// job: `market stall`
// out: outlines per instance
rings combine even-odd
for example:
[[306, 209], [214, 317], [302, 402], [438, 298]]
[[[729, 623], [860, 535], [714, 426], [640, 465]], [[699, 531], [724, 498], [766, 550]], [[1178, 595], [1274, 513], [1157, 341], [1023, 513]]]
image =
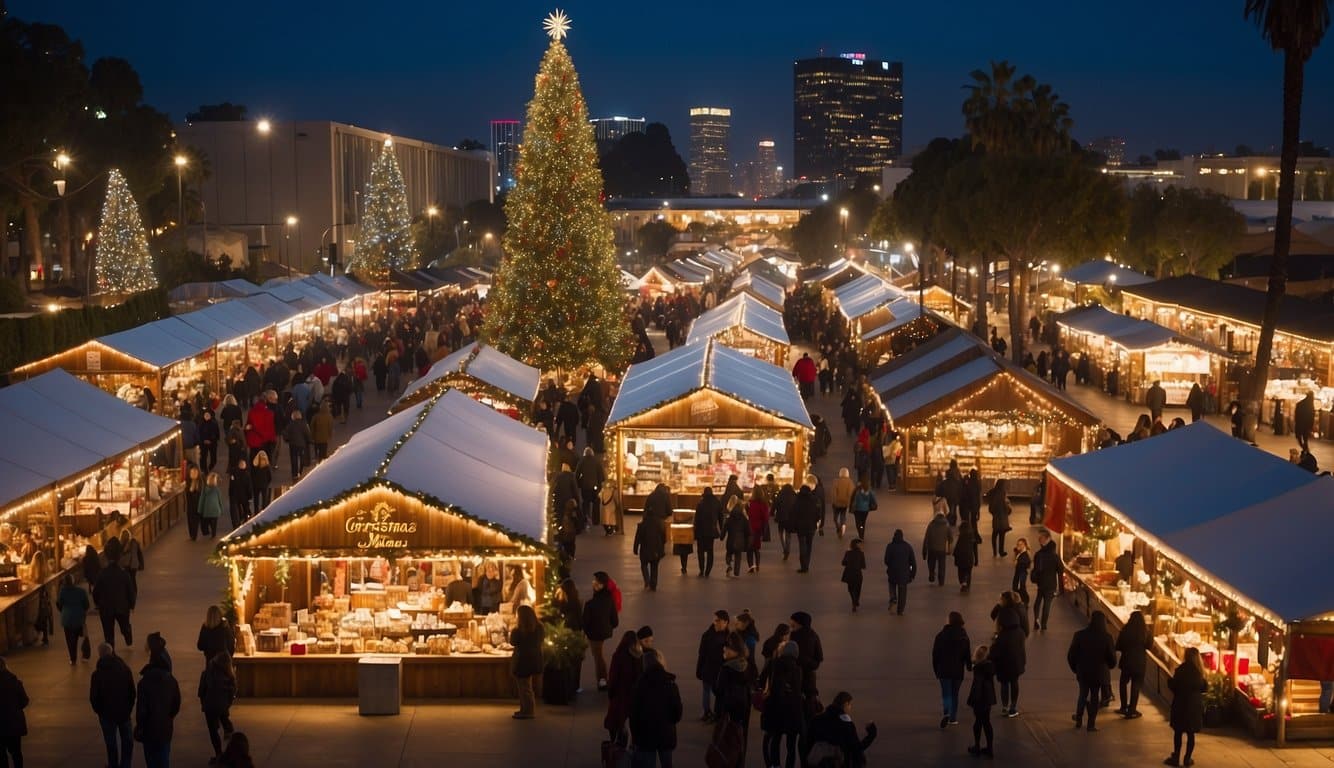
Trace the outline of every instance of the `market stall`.
[[1117, 290], [1146, 284], [1154, 281], [1154, 278], [1104, 259], [1099, 259], [1083, 263], [1059, 273], [1059, 281], [1060, 295], [1050, 297], [1052, 304], [1061, 303], [1065, 306], [1078, 306], [1089, 301], [1109, 296]]
[[1071, 310], [1056, 318], [1064, 346], [1076, 359], [1083, 355], [1089, 355], [1091, 381], [1105, 391], [1114, 383], [1117, 391], [1110, 393], [1138, 404], [1144, 404], [1146, 391], [1157, 381], [1165, 391], [1168, 405], [1184, 405], [1193, 385], [1198, 384], [1203, 388], [1223, 380], [1229, 366], [1237, 361], [1238, 357], [1219, 348], [1157, 324], [1109, 311], [1097, 304]]
[[178, 423], [134, 407], [64, 372], [55, 370], [0, 390], [0, 418], [6, 426], [6, 439], [0, 443], [0, 587], [0, 611], [3, 615], [0, 651], [30, 641], [40, 589], [53, 599], [61, 575], [77, 568], [87, 545], [100, 549], [109, 538], [127, 530], [146, 547], [179, 518], [182, 506]]
[[904, 286], [909, 296], [917, 296], [920, 292], [921, 299], [920, 303], [927, 309], [938, 314], [949, 318], [956, 324], [965, 328], [970, 327], [973, 308], [973, 304], [963, 299], [946, 288], [940, 285], [932, 284], [918, 290], [911, 286]]
[[457, 391], [450, 389], [362, 431], [251, 520], [226, 536], [217, 548], [229, 575], [230, 603], [240, 626], [236, 664], [239, 696], [346, 697], [357, 693], [357, 663], [368, 654], [391, 654], [402, 663], [404, 696], [417, 697], [504, 698], [512, 694], [508, 637], [517, 604], [545, 602], [551, 552], [546, 545], [548, 491], [545, 477], [547, 437]]
[[694, 319], [685, 343], [692, 344], [712, 338], [728, 346], [780, 367], [785, 366], [790, 344], [781, 312], [770, 307], [746, 293], [740, 293]]
[[795, 482], [806, 474], [808, 464], [807, 443], [813, 426], [791, 375], [785, 370], [737, 351], [710, 338], [630, 367], [613, 404], [606, 427], [614, 457], [613, 475], [619, 482], [624, 509], [641, 510], [645, 498], [660, 482], [669, 486], [677, 496], [677, 506], [692, 509], [706, 486], [722, 492], [730, 475], [737, 475], [742, 488], [749, 488], [772, 473], [780, 483]]
[[786, 291], [782, 286], [760, 276], [753, 271], [747, 270], [733, 280], [731, 287], [734, 294], [744, 293], [761, 302], [767, 306], [779, 312], [783, 311], [786, 298]]
[[945, 324], [939, 316], [929, 310], [924, 310], [915, 298], [903, 297], [881, 306], [859, 318], [860, 335], [856, 337], [858, 354], [863, 364], [869, 367], [877, 365], [889, 358], [901, 354], [933, 337]]
[[428, 399], [445, 389], [456, 389], [513, 418], [521, 420], [532, 411], [541, 381], [541, 371], [512, 358], [487, 345], [474, 342], [463, 347], [433, 364], [426, 374], [412, 381], [403, 394], [390, 408], [390, 413], [395, 413]]
[[910, 491], [933, 491], [938, 477], [954, 458], [964, 471], [977, 467], [987, 487], [995, 479], [1006, 477], [1011, 496], [1029, 495], [1050, 458], [1088, 450], [1100, 419], [1083, 407], [995, 353], [980, 340], [960, 330], [951, 327], [928, 342], [874, 370], [867, 379], [895, 429], [903, 435], [903, 486]]
[[818, 284], [828, 291], [834, 291], [846, 284], [865, 276], [868, 272], [860, 265], [847, 259], [839, 258], [826, 267], [823, 271], [817, 273], [803, 282]]
[[1210, 677], [1210, 702], [1238, 713], [1257, 735], [1286, 739], [1334, 737], [1334, 716], [1317, 711], [1318, 681], [1334, 679], [1334, 592], [1328, 589], [1329, 518], [1334, 512], [1334, 480], [1317, 476], [1201, 422], [1137, 442], [1052, 462], [1048, 469], [1045, 525], [1060, 536], [1061, 553], [1082, 608], [1103, 610], [1118, 630], [1136, 609], [1143, 613], [1154, 638], [1147, 687], [1167, 696], [1166, 682], [1188, 648], [1198, 647]]

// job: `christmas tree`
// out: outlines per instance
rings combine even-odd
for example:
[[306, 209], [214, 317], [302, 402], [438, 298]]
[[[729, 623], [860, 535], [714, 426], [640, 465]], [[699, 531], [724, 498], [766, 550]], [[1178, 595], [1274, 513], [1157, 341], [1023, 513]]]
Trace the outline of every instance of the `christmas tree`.
[[546, 27], [552, 39], [540, 66], [534, 97], [528, 106], [526, 126], [516, 168], [516, 185], [505, 202], [509, 228], [504, 238], [505, 254], [488, 297], [485, 336], [497, 349], [545, 370], [599, 364], [619, 374], [633, 351], [633, 341], [625, 315], [610, 219], [602, 205], [602, 180], [592, 131], [574, 65], [561, 39], [569, 29], [568, 21], [560, 11], [547, 18]]
[[412, 218], [408, 206], [405, 184], [393, 150], [392, 140], [386, 139], [382, 150], [374, 162], [364, 195], [365, 205], [362, 215], [354, 267], [357, 272], [378, 285], [385, 285], [389, 282], [390, 270], [401, 270], [415, 263], [415, 253], [411, 231]]
[[147, 238], [138, 207], [124, 177], [118, 169], [109, 170], [107, 192], [98, 233], [96, 255], [97, 293], [132, 293], [156, 288], [157, 284]]

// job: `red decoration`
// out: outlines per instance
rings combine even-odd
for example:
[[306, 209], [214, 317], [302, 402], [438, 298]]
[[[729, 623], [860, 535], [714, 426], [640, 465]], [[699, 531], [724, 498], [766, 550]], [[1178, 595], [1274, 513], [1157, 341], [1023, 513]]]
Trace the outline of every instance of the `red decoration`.
[[549, 289], [553, 289], [557, 287], [558, 283], [557, 279], [549, 279], [546, 284]]

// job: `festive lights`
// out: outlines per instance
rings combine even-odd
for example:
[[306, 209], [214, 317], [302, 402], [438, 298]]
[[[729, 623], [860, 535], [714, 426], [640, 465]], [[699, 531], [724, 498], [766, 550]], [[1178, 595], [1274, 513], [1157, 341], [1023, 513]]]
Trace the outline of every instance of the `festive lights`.
[[138, 206], [124, 177], [118, 169], [112, 168], [108, 175], [107, 193], [97, 237], [96, 260], [97, 292], [125, 294], [154, 289], [158, 284], [152, 268], [152, 258]]
[[361, 234], [354, 260], [354, 269], [363, 274], [372, 282], [383, 287], [388, 287], [391, 271], [406, 269], [417, 260], [411, 233], [412, 218], [408, 206], [405, 184], [391, 141], [387, 140], [373, 164], [364, 195], [364, 210], [361, 221]]

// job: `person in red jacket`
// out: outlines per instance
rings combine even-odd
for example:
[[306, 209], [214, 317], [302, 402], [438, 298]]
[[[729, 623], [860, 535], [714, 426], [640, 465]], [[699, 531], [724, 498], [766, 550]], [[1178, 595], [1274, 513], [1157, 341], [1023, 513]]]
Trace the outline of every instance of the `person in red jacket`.
[[751, 530], [751, 547], [747, 554], [748, 573], [758, 572], [760, 564], [760, 552], [765, 530], [769, 527], [770, 508], [760, 487], [756, 486], [753, 491], [751, 499], [747, 506], [747, 516]]
[[276, 445], [276, 431], [274, 414], [261, 397], [254, 404], [247, 413], [247, 422], [245, 427], [246, 441], [252, 461], [256, 453], [263, 450], [271, 453]]
[[809, 400], [815, 394], [815, 386], [818, 379], [818, 369], [815, 362], [807, 353], [803, 353], [802, 358], [798, 360], [793, 369], [793, 376], [797, 381], [803, 399]]

